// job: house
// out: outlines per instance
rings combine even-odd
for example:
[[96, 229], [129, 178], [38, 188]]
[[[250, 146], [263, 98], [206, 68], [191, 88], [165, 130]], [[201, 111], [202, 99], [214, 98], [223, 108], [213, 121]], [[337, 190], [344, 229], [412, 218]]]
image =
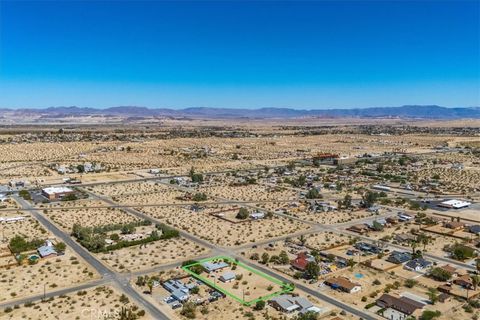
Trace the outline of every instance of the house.
[[57, 200], [62, 198], [66, 196], [67, 195], [74, 194], [75, 191], [67, 187], [50, 187], [42, 189], [42, 195], [43, 195], [50, 200]]
[[229, 266], [226, 262], [222, 261], [218, 262], [213, 262], [210, 261], [202, 263], [202, 265], [206, 270], [208, 273], [223, 269]]
[[411, 242], [416, 241], [417, 237], [413, 234], [409, 233], [406, 233], [402, 234], [396, 234], [393, 239], [399, 242], [407, 242], [407, 243]]
[[456, 221], [449, 221], [444, 224], [445, 227], [449, 229], [456, 230], [456, 231], [464, 229], [465, 225], [464, 223]]
[[277, 310], [287, 313], [290, 313], [297, 310], [302, 314], [309, 312], [319, 313], [321, 309], [315, 306], [307, 299], [303, 297], [298, 297], [300, 296], [295, 297], [290, 295], [285, 294], [271, 299], [269, 302], [270, 305]]
[[305, 271], [306, 267], [309, 262], [315, 262], [315, 258], [307, 253], [308, 252], [300, 252], [294, 260], [291, 260], [291, 266], [296, 269], [301, 271]]
[[329, 286], [333, 289], [338, 289], [345, 292], [349, 293], [353, 293], [357, 292], [361, 290], [361, 286], [360, 284], [351, 282], [348, 278], [344, 277], [333, 277], [326, 280], [325, 279], [325, 284]]
[[389, 294], [384, 294], [376, 301], [376, 305], [381, 308], [386, 309], [384, 312], [384, 317], [391, 318], [385, 315], [388, 314], [392, 314], [392, 310], [388, 312], [388, 309], [392, 309], [402, 314], [398, 317], [395, 318], [406, 318], [414, 313], [418, 309], [422, 309], [424, 306], [424, 304], [406, 297], [396, 297]]
[[290, 313], [296, 310], [300, 309], [300, 306], [295, 303], [290, 295], [280, 295], [269, 300], [269, 304], [275, 309], [286, 313]]
[[446, 272], [447, 272], [453, 276], [456, 276], [457, 274], [457, 270], [456, 268], [451, 266], [449, 264], [445, 265], [438, 268], [441, 269]]
[[406, 264], [404, 266], [405, 269], [412, 271], [422, 271], [431, 266], [433, 264], [432, 263], [422, 258], [417, 258], [410, 261]]
[[57, 255], [57, 253], [52, 244], [50, 243], [52, 242], [49, 242], [44, 245], [36, 249], [41, 258], [45, 258], [45, 257]]
[[397, 225], [395, 224], [399, 223], [399, 218], [397, 217], [387, 217], [386, 220], [387, 223], [391, 225]]
[[364, 252], [370, 252], [376, 254], [380, 253], [382, 250], [378, 246], [371, 244], [373, 245], [363, 242], [357, 242], [354, 246], [355, 248]]
[[387, 261], [396, 264], [401, 264], [411, 260], [412, 259], [412, 255], [408, 252], [405, 252], [393, 251], [387, 259]]
[[470, 276], [471, 275], [466, 274], [456, 278], [453, 280], [454, 284], [456, 284], [466, 289], [473, 289], [473, 282]]
[[188, 286], [183, 283], [179, 280], [175, 279], [171, 279], [163, 283], [162, 285], [166, 290], [170, 292], [172, 298], [180, 302], [182, 302], [188, 300], [190, 290]]
[[219, 280], [226, 283], [229, 282], [230, 282], [236, 279], [236, 274], [233, 272], [225, 272], [224, 274], [220, 276]]
[[446, 200], [437, 205], [440, 207], [442, 207], [452, 209], [459, 209], [468, 207], [472, 204], [470, 202], [454, 199], [450, 199], [452, 200]]
[[357, 225], [350, 226], [347, 230], [355, 232], [361, 234], [363, 234], [369, 231], [369, 229], [367, 225], [363, 224], [355, 224]]
[[468, 229], [470, 233], [473, 233], [477, 235], [480, 235], [480, 225], [471, 225], [473, 226], [469, 226]]

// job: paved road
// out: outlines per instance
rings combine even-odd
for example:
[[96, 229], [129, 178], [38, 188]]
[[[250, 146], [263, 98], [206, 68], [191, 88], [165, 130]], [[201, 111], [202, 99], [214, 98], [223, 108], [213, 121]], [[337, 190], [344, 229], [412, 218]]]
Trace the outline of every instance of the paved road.
[[[46, 218], [38, 210], [30, 210], [30, 213], [52, 233], [58, 238], [60, 239], [73, 250], [89, 264], [101, 275], [103, 279], [112, 281], [115, 285], [125, 293], [136, 301], [138, 305], [144, 309], [156, 319], [165, 320], [170, 319], [162, 312], [135, 290], [133, 288], [130, 284], [126, 276], [113, 272], [99, 261], [84, 248], [76, 242], [68, 235], [55, 226], [51, 221]], [[32, 209], [31, 204], [27, 201], [20, 197], [15, 195], [14, 199], [20, 204], [22, 208], [28, 209]]]

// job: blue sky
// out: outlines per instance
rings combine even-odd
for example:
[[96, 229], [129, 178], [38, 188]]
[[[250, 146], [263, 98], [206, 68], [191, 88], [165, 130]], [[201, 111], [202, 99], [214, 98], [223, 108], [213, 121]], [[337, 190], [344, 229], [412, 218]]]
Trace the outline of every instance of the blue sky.
[[77, 106], [106, 107], [124, 105], [179, 108], [196, 106], [211, 107], [271, 107], [316, 108], [386, 106], [409, 104], [435, 104], [447, 106], [480, 106], [480, 1], [365, 1], [254, 2], [216, 1], [209, 2], [137, 1], [1, 1], [0, 5], [0, 107], [15, 107]]

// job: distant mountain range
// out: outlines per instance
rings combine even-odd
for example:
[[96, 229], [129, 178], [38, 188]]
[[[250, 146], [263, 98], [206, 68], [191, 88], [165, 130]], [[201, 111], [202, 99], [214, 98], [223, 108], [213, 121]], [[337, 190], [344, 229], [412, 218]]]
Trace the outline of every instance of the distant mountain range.
[[431, 119], [445, 119], [480, 118], [480, 107], [467, 108], [467, 107], [450, 108], [433, 105], [424, 106], [416, 105], [407, 105], [398, 107], [385, 107], [338, 109], [304, 110], [281, 108], [242, 109], [224, 108], [212, 108], [204, 107], [179, 109], [153, 108], [130, 106], [121, 106], [104, 109], [75, 107], [52, 107], [40, 109], [0, 109], [0, 117], [20, 117], [25, 116], [47, 118], [52, 118], [94, 116], [140, 117], [148, 118], [155, 117], [189, 118], [196, 119], [230, 119], [243, 118], [262, 119], [311, 117], [332, 118], [352, 117], [361, 118], [396, 118]]

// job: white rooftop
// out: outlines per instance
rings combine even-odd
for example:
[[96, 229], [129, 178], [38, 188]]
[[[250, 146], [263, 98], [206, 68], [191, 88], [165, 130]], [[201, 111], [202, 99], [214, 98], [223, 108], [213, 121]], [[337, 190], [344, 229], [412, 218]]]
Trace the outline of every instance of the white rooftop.
[[67, 187], [49, 187], [42, 190], [42, 191], [48, 194], [52, 194], [63, 193], [73, 192], [73, 190]]
[[471, 204], [470, 202], [454, 199], [450, 199], [452, 200], [449, 200], [441, 202], [442, 207], [443, 206], [447, 206], [455, 208], [462, 208], [470, 206]]

